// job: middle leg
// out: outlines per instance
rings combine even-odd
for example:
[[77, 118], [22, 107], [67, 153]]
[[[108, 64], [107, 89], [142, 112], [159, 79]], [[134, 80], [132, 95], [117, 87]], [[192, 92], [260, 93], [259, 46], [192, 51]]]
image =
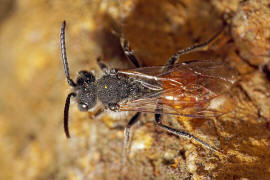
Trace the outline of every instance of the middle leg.
[[131, 49], [128, 42], [127, 41], [123, 36], [124, 35], [121, 35], [120, 40], [120, 42], [125, 54], [128, 58], [135, 66], [137, 68], [141, 67], [140, 66], [140, 64], [137, 58], [136, 58], [134, 50]]
[[124, 165], [127, 159], [127, 154], [130, 141], [130, 131], [133, 125], [137, 122], [138, 122], [139, 118], [141, 114], [141, 112], [137, 112], [130, 120], [125, 128], [124, 133], [125, 137], [124, 142], [124, 160], [123, 158]]
[[100, 57], [97, 58], [97, 63], [100, 68], [103, 72], [107, 72], [108, 71], [108, 67], [102, 62]]

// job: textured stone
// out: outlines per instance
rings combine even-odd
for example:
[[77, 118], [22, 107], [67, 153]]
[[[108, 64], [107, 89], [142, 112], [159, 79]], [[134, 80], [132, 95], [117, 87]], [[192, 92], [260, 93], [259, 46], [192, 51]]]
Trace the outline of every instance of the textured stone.
[[[21, 0], [2, 3], [0, 17], [0, 80], [1, 84], [0, 93], [0, 179], [161, 179], [270, 179], [270, 138], [269, 123], [270, 119], [269, 90], [270, 82], [262, 71], [262, 65], [269, 63], [269, 2], [265, 0], [237, 2], [228, 0], [216, 1], [185, 0], [181, 1], [153, 0], [134, 0], [118, 1], [93, 0], [89, 1], [67, 1], [43, 0], [39, 1]], [[75, 103], [71, 104], [70, 113], [70, 125], [71, 139], [66, 139], [63, 129], [63, 112], [65, 97], [69, 91], [64, 74], [60, 55], [59, 40], [59, 31], [63, 20], [67, 20], [66, 38], [71, 77], [74, 78], [79, 70], [93, 70], [99, 77], [101, 73], [96, 63], [96, 58], [100, 56], [110, 67], [125, 68], [132, 68], [132, 64], [124, 57], [117, 34], [121, 28], [143, 65], [148, 66], [164, 64], [173, 53], [192, 44], [205, 41], [222, 29], [224, 30], [214, 43], [209, 45], [208, 49], [181, 56], [181, 61], [200, 59], [219, 59], [233, 66], [239, 74], [238, 82], [220, 100], [219, 108], [227, 112], [224, 115], [209, 119], [197, 119], [169, 116], [165, 117], [164, 122], [173, 127], [186, 130], [219, 149], [222, 153], [213, 152], [195, 142], [176, 137], [163, 131], [153, 124], [154, 114], [143, 114], [141, 120], [133, 129], [128, 162], [123, 169], [123, 128], [133, 113], [117, 114], [108, 112], [93, 119], [95, 112], [79, 112]], [[226, 27], [221, 23], [225, 21], [228, 23]]]

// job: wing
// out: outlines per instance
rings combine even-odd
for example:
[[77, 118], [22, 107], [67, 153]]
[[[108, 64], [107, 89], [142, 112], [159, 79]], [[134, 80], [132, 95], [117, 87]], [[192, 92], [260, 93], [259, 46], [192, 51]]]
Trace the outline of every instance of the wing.
[[[119, 74], [126, 75], [140, 83], [145, 88], [151, 89], [152, 93], [146, 94], [138, 98], [119, 103], [121, 111], [133, 111], [171, 114], [192, 117], [198, 117], [213, 116], [219, 112], [209, 108], [209, 104], [211, 100], [229, 90], [229, 89], [237, 79], [236, 73], [227, 65], [221, 62], [206, 60], [208, 61], [194, 61], [185, 63], [175, 64], [171, 69], [166, 72], [163, 72], [166, 66], [158, 66], [139, 68], [136, 69], [119, 71]], [[157, 104], [163, 107], [157, 109]]]

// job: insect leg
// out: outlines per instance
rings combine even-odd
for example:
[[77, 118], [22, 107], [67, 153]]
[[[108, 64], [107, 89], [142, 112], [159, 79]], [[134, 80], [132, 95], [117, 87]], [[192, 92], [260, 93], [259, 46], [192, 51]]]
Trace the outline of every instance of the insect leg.
[[211, 38], [207, 41], [200, 44], [196, 44], [181, 50], [180, 50], [171, 56], [169, 60], [168, 61], [167, 65], [170, 66], [171, 66], [176, 63], [179, 59], [181, 55], [189, 53], [205, 47], [210, 43], [217, 38], [217, 36], [221, 34], [222, 31], [223, 33], [223, 29], [217, 33]]
[[128, 58], [137, 68], [141, 66], [140, 65], [138, 59], [136, 58], [134, 50], [132, 50], [129, 45], [129, 44], [123, 36], [123, 34], [120, 38], [121, 45], [123, 49], [125, 54]]
[[182, 130], [178, 130], [170, 127], [163, 124], [162, 123], [162, 114], [155, 114], [155, 120], [158, 126], [163, 129], [171, 133], [180, 137], [187, 138], [185, 139], [193, 140], [199, 143], [205, 147], [215, 152], [219, 152], [218, 150], [207, 143], [203, 141], [195, 136], [189, 133]]
[[73, 87], [77, 86], [76, 85], [76, 84], [70, 77], [69, 72], [69, 68], [67, 58], [66, 52], [65, 37], [65, 31], [66, 23], [67, 22], [63, 21], [60, 33], [60, 46], [61, 50], [62, 60], [64, 67], [65, 74], [67, 79], [68, 84]]
[[108, 70], [107, 66], [102, 62], [100, 57], [98, 57], [97, 60], [97, 62], [100, 68], [103, 72], [107, 72]]
[[124, 165], [126, 161], [127, 160], [127, 156], [128, 148], [130, 141], [130, 131], [132, 126], [139, 120], [139, 115], [140, 117], [141, 112], [137, 112], [131, 119], [128, 123], [126, 127], [125, 128], [124, 132], [125, 136], [124, 143]]
[[70, 100], [72, 96], [75, 97], [76, 95], [76, 94], [72, 92], [72, 93], [69, 94], [66, 99], [64, 110], [64, 130], [67, 138], [70, 138], [69, 130], [68, 125], [68, 117], [70, 104]]
[[103, 114], [104, 112], [104, 108], [100, 108], [96, 111], [98, 112], [95, 112], [94, 117], [96, 118]]

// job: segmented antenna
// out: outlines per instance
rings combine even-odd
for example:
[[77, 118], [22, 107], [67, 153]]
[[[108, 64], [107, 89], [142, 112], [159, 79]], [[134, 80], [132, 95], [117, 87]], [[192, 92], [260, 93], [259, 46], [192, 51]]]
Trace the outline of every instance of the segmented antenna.
[[[66, 54], [65, 37], [65, 29], [66, 23], [67, 22], [63, 21], [60, 34], [60, 44], [61, 50], [62, 60], [64, 67], [64, 69], [68, 84], [73, 87], [77, 86], [76, 85], [74, 81], [70, 78], [69, 71], [68, 63]], [[73, 92], [67, 96], [64, 109], [64, 130], [67, 138], [70, 138], [69, 130], [68, 125], [68, 119], [70, 103], [70, 100], [72, 96], [74, 97], [77, 95]]]
[[70, 78], [69, 71], [68, 63], [67, 58], [66, 52], [65, 37], [65, 31], [66, 23], [67, 22], [63, 21], [60, 34], [60, 44], [61, 50], [62, 60], [64, 67], [65, 74], [67, 79], [68, 84], [73, 87], [77, 86], [76, 85], [74, 81]]
[[76, 96], [76, 94], [72, 92], [72, 93], [69, 94], [66, 99], [64, 110], [64, 130], [67, 138], [70, 138], [69, 130], [68, 125], [68, 117], [70, 104], [70, 100], [72, 96]]

